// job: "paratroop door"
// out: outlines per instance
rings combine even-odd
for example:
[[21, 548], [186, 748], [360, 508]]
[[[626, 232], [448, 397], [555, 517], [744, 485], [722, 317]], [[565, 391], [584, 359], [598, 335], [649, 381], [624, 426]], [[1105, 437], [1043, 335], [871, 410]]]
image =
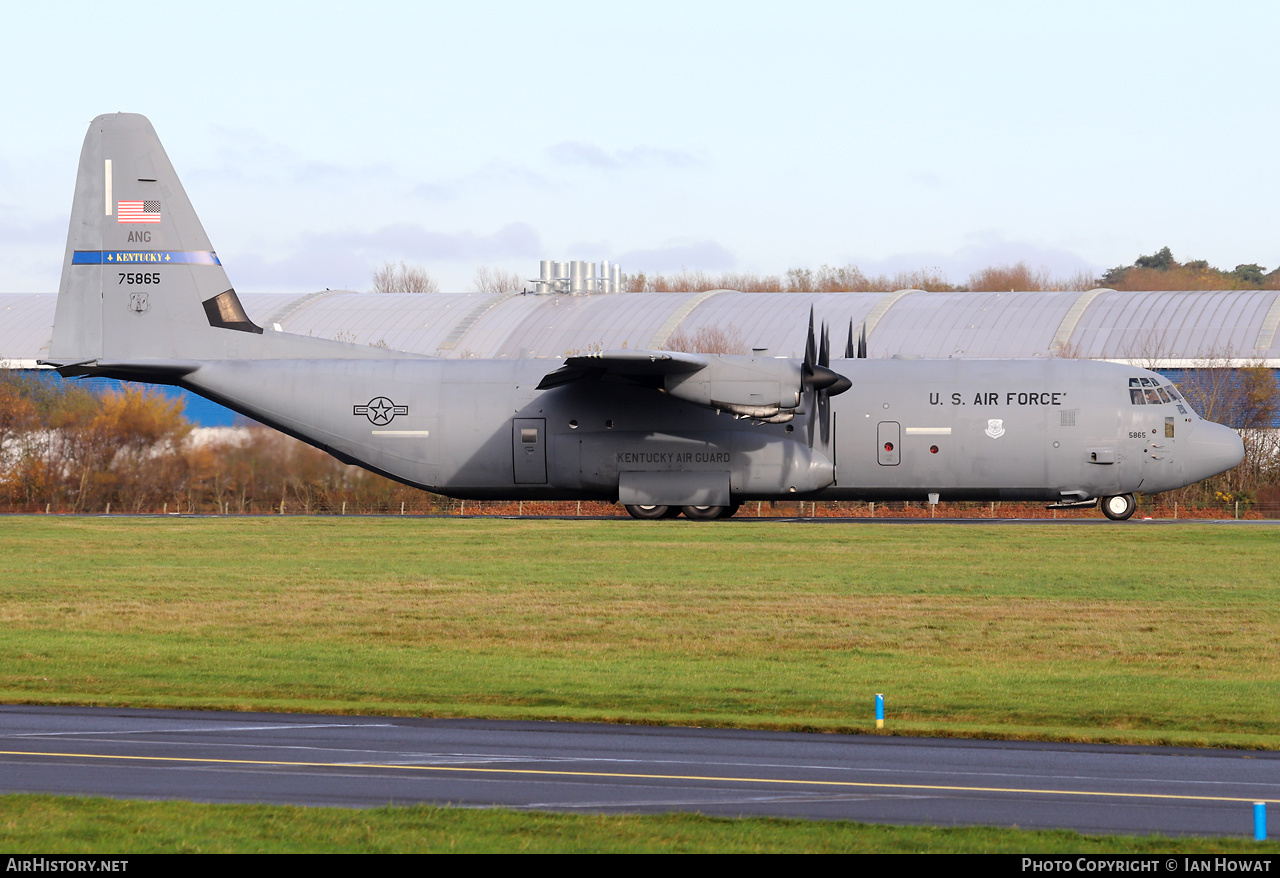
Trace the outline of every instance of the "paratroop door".
[[547, 480], [545, 419], [537, 418], [513, 418], [513, 461], [514, 483], [519, 484], [545, 484]]

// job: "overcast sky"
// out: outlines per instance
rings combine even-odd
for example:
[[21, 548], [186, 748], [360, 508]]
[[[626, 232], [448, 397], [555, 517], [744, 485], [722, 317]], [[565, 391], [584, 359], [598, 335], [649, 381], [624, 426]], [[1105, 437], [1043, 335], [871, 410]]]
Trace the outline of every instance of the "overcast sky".
[[89, 120], [106, 111], [140, 112], [151, 118], [234, 284], [245, 292], [368, 288], [372, 268], [387, 260], [423, 264], [450, 290], [465, 290], [477, 266], [488, 264], [535, 277], [540, 258], [621, 261], [625, 272], [691, 269], [762, 271], [854, 263], [869, 273], [937, 266], [959, 283], [978, 267], [1021, 260], [1062, 274], [1123, 264], [1168, 244], [1178, 259], [1203, 258], [1224, 269], [1246, 261], [1278, 265], [1280, 69], [1270, 50], [1280, 26], [1280, 4], [1223, 2], [917, 3], [696, 2], [366, 3], [212, 3], [195, 12], [173, 3], [5, 4], [4, 133], [0, 140], [0, 292], [56, 291], [79, 150]]

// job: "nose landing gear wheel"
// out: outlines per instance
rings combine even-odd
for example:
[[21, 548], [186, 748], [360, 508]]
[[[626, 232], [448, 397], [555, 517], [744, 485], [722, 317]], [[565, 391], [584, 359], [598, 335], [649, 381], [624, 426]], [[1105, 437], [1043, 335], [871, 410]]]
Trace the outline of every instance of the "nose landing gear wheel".
[[1129, 519], [1134, 513], [1136, 509], [1136, 502], [1133, 494], [1124, 494], [1101, 498], [1100, 506], [1105, 516], [1111, 520], [1120, 521]]
[[[627, 505], [623, 508], [634, 518], [642, 520], [657, 520], [672, 516], [672, 507], [664, 505]], [[679, 509], [675, 508], [675, 514], [679, 514]]]

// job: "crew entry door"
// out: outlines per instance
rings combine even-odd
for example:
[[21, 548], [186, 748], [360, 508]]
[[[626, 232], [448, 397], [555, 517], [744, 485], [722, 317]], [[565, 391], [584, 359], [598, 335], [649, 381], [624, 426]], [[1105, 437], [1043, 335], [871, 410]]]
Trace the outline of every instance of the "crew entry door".
[[513, 422], [513, 468], [515, 484], [547, 484], [545, 418], [515, 418]]

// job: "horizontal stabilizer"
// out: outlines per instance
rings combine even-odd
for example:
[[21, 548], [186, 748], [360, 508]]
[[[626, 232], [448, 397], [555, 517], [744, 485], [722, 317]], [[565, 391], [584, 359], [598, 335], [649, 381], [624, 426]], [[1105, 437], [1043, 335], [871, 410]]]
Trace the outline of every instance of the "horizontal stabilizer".
[[93, 376], [162, 384], [173, 383], [199, 369], [202, 363], [188, 360], [161, 359], [113, 360], [98, 359], [71, 363], [52, 361], [39, 361], [40, 365], [54, 367], [62, 377]]

